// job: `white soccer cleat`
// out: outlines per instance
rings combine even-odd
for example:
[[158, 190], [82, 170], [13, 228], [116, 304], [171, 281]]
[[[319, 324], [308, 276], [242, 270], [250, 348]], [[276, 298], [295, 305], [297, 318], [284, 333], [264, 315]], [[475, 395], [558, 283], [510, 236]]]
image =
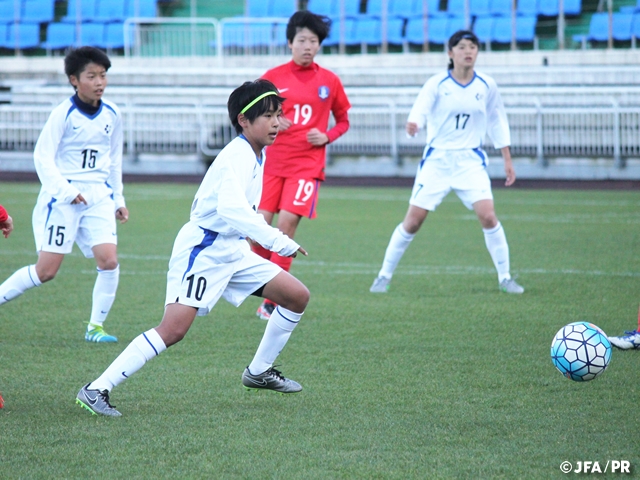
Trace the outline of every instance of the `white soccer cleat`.
[[626, 331], [625, 335], [614, 337], [608, 337], [608, 339], [612, 345], [618, 348], [623, 350], [634, 349], [640, 349], [640, 331]]
[[390, 282], [390, 278], [379, 276], [374, 281], [370, 288], [370, 292], [375, 293], [387, 293], [389, 289]]
[[516, 294], [521, 294], [524, 292], [524, 288], [520, 285], [512, 278], [508, 279], [504, 279], [501, 283], [500, 281], [499, 287], [500, 291], [507, 293]]

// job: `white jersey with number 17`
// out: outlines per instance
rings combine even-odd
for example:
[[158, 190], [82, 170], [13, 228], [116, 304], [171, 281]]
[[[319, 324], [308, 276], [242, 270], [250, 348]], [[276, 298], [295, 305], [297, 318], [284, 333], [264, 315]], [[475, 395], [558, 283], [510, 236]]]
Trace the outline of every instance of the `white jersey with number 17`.
[[417, 124], [420, 129], [427, 127], [427, 146], [432, 148], [450, 150], [482, 148], [485, 137], [488, 133], [495, 148], [499, 149], [510, 145], [510, 131], [504, 106], [493, 78], [475, 71], [472, 81], [466, 85], [461, 85], [448, 72], [432, 76], [423, 86], [411, 110], [408, 121]]

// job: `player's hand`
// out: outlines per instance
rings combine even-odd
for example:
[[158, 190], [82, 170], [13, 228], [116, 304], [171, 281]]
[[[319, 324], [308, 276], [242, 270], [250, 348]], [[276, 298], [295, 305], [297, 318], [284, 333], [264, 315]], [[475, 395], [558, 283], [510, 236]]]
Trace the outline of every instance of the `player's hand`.
[[412, 137], [416, 135], [418, 131], [418, 126], [416, 123], [412, 122], [408, 122], [406, 125], [406, 131], [408, 135]]
[[515, 183], [516, 177], [515, 171], [511, 162], [506, 162], [505, 165], [505, 171], [506, 177], [505, 186], [510, 186]]
[[5, 238], [8, 238], [10, 234], [13, 230], [13, 221], [11, 216], [7, 216], [9, 217], [5, 220], [6, 221], [0, 222], [0, 230], [2, 230], [2, 232]]
[[329, 143], [329, 139], [327, 135], [316, 128], [313, 128], [307, 132], [307, 138], [308, 142], [315, 146], [321, 146], [325, 145]]
[[127, 222], [128, 221], [129, 213], [127, 208], [125, 207], [120, 207], [120, 208], [116, 210], [116, 219], [120, 221], [121, 225]]
[[283, 115], [278, 118], [279, 124], [279, 131], [284, 131], [288, 129], [293, 123], [292, 121], [287, 118]]
[[302, 247], [298, 247], [300, 248], [289, 257], [294, 258], [296, 258], [298, 252], [305, 256], [308, 256], [308, 252]]
[[83, 194], [78, 194], [78, 196], [70, 203], [73, 204], [78, 204], [82, 203], [86, 205], [88, 204], [82, 195]]

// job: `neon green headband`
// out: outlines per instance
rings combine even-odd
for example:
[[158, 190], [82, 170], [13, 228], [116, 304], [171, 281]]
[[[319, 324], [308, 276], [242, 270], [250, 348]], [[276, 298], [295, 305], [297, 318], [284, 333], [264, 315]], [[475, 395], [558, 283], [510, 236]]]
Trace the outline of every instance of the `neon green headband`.
[[273, 91], [269, 91], [260, 95], [246, 106], [242, 109], [240, 113], [243, 114], [245, 113], [253, 106], [258, 102], [264, 98], [271, 95], [277, 95], [277, 92]]

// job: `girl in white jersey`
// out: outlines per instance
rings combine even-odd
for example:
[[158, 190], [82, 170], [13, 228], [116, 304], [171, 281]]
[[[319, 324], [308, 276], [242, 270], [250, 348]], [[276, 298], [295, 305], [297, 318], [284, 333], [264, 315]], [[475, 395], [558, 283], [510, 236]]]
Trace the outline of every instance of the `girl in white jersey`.
[[474, 210], [482, 226], [486, 244], [498, 274], [499, 289], [504, 292], [519, 294], [525, 291], [510, 275], [509, 250], [504, 231], [495, 214], [490, 181], [486, 170], [487, 156], [482, 149], [484, 138], [488, 134], [496, 148], [501, 150], [506, 174], [506, 187], [516, 182], [510, 152], [510, 133], [506, 115], [495, 81], [490, 77], [474, 70], [479, 44], [477, 37], [471, 31], [458, 31], [448, 40], [449, 71], [430, 78], [423, 87], [410, 113], [406, 127], [407, 133], [413, 137], [420, 129], [427, 127], [427, 142], [416, 176], [408, 210], [404, 220], [394, 231], [386, 251], [382, 267], [370, 290], [373, 294], [387, 292], [393, 274], [401, 258], [430, 211], [434, 210], [452, 189], [467, 207]]
[[285, 377], [272, 365], [301, 318], [309, 299], [309, 291], [301, 282], [278, 266], [252, 252], [246, 239], [250, 238], [265, 248], [281, 255], [295, 257], [298, 251], [305, 255], [305, 250], [283, 233], [267, 224], [257, 209], [261, 198], [264, 166], [264, 147], [273, 143], [277, 135], [283, 98], [278, 96], [276, 87], [266, 79], [246, 83], [232, 92], [228, 102], [229, 116], [239, 136], [228, 144], [217, 157], [205, 176], [192, 204], [190, 220], [178, 233], [169, 264], [164, 315], [160, 324], [137, 337], [115, 360], [100, 377], [80, 390], [76, 402], [96, 415], [121, 416], [109, 402], [109, 394], [112, 389], [141, 368], [145, 363], [182, 339], [189, 329], [197, 315], [206, 315], [221, 297], [238, 307], [250, 294], [269, 299], [278, 304], [269, 319], [262, 339], [253, 360], [242, 373], [242, 384], [249, 389], [264, 389], [284, 393], [296, 393], [303, 389], [298, 383]]
[[34, 154], [35, 167], [42, 186], [33, 214], [33, 227], [38, 259], [35, 265], [26, 266], [16, 272], [0, 286], [0, 305], [20, 296], [27, 290], [53, 279], [61, 266], [65, 254], [71, 253], [74, 241], [87, 258], [95, 258], [98, 273], [93, 292], [91, 315], [84, 339], [91, 342], [116, 342], [117, 338], [104, 332], [103, 324], [115, 299], [119, 276], [117, 253], [116, 218], [123, 224], [128, 220], [128, 212], [123, 198], [121, 171], [123, 141], [121, 117], [116, 105], [102, 98], [107, 82], [106, 72], [112, 64], [105, 53], [93, 47], [83, 47], [70, 51], [65, 58], [65, 71], [76, 93], [53, 110], [36, 143]]

